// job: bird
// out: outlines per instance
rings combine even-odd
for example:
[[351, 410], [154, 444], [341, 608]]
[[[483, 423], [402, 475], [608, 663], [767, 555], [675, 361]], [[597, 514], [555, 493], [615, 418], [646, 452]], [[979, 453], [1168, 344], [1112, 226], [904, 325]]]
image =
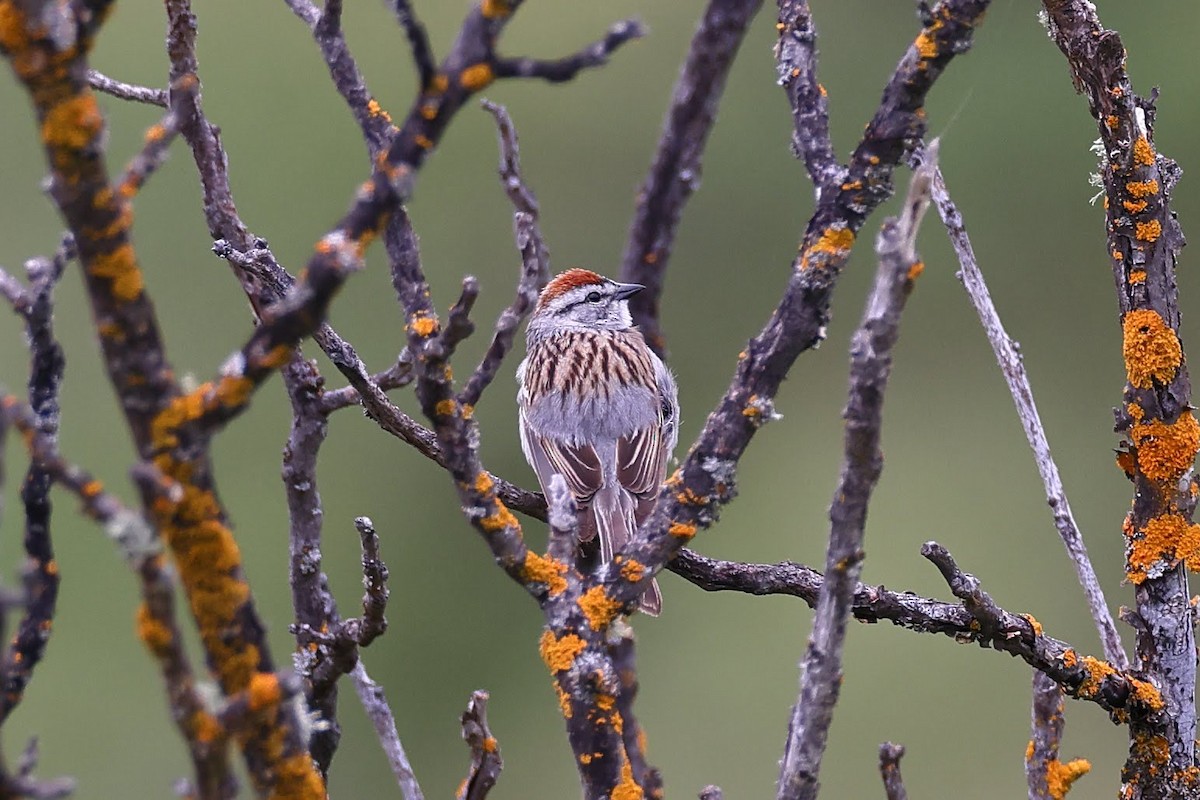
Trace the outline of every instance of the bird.
[[[523, 452], [545, 493], [555, 473], [562, 475], [576, 503], [581, 554], [585, 560], [598, 555], [601, 563], [610, 562], [654, 510], [670, 458], [678, 439], [678, 393], [674, 376], [632, 323], [628, 299], [646, 287], [638, 284], [620, 283], [585, 269], [573, 268], [554, 277], [541, 292], [526, 329], [526, 356], [517, 369], [519, 432]], [[654, 617], [661, 612], [661, 593], [654, 579], [639, 599], [639, 610]]]

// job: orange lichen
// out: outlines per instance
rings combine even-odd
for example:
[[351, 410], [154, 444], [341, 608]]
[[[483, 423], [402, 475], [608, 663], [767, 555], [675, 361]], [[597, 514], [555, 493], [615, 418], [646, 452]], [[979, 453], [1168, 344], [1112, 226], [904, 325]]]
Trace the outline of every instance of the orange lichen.
[[420, 336], [425, 337], [431, 336], [438, 330], [439, 326], [438, 319], [425, 316], [418, 316], [412, 320], [409, 326], [412, 331]]
[[1077, 665], [1078, 661], [1077, 655], [1073, 649], [1068, 648], [1063, 654], [1062, 659], [1064, 666], [1068, 668], [1071, 668]]
[[805, 250], [802, 257], [800, 268], [806, 269], [812, 266], [824, 266], [834, 259], [841, 258], [847, 255], [855, 240], [855, 233], [847, 227], [841, 226], [831, 226], [823, 231], [817, 241]]
[[464, 68], [459, 76], [459, 83], [465, 89], [471, 92], [477, 92], [485, 88], [493, 82], [495, 78], [491, 65], [482, 62]]
[[294, 755], [279, 760], [275, 766], [275, 782], [268, 796], [269, 800], [299, 800], [303, 798], [319, 799], [327, 797], [326, 790], [322, 780], [315, 769], [311, 758], [306, 749]]
[[1162, 231], [1161, 223], [1157, 220], [1150, 220], [1150, 221], [1137, 223], [1135, 229], [1135, 235], [1137, 239], [1141, 241], [1152, 242], [1156, 241], [1161, 235]]
[[380, 116], [388, 122], [392, 121], [390, 114], [384, 109], [381, 106], [375, 98], [371, 98], [368, 103], [367, 108], [370, 115], [375, 116]]
[[1146, 281], [1147, 273], [1145, 269], [1134, 269], [1130, 271], [1128, 280], [1130, 284], [1142, 284]]
[[1172, 566], [1182, 561], [1193, 571], [1200, 570], [1200, 525], [1192, 524], [1180, 514], [1166, 513], [1150, 519], [1139, 533], [1129, 539], [1127, 550], [1127, 576], [1134, 584], [1144, 582], [1150, 570], [1161, 564]]
[[615, 706], [615, 696], [611, 694], [601, 692], [596, 695], [596, 704], [599, 709], [603, 711], [611, 711]]
[[1180, 478], [1193, 465], [1197, 452], [1200, 448], [1200, 425], [1191, 411], [1184, 411], [1173, 424], [1156, 420], [1143, 424], [1136, 424], [1130, 429], [1129, 438], [1136, 449], [1137, 463], [1142, 473], [1151, 480], [1172, 483]]
[[440, 416], [453, 416], [457, 408], [457, 403], [452, 397], [438, 401], [435, 405], [435, 413]]
[[1133, 687], [1133, 696], [1136, 702], [1154, 711], [1158, 711], [1165, 707], [1165, 703], [1159, 690], [1147, 681], [1132, 679], [1131, 683]]
[[278, 678], [274, 673], [266, 672], [259, 672], [252, 677], [248, 689], [248, 707], [253, 712], [260, 712], [270, 706], [278, 704], [282, 697], [282, 690]]
[[925, 268], [925, 262], [918, 260], [913, 262], [908, 271], [906, 277], [907, 280], [911, 282], [916, 280], [923, 272]]
[[1139, 138], [1134, 142], [1133, 149], [1134, 163], [1139, 166], [1152, 166], [1155, 162], [1155, 155], [1152, 147], [1145, 136]]
[[1108, 115], [1105, 120], [1106, 124], [1109, 128], [1114, 130], [1118, 127], [1120, 122], [1119, 118], [1115, 115]]
[[46, 112], [42, 123], [41, 132], [43, 142], [50, 148], [60, 148], [79, 150], [87, 146], [93, 139], [99, 135], [103, 127], [103, 118], [92, 93], [83, 93], [68, 97], [50, 107]]
[[1057, 759], [1051, 759], [1046, 764], [1046, 771], [1045, 778], [1049, 796], [1055, 800], [1062, 800], [1066, 795], [1076, 780], [1089, 772], [1091, 768], [1090, 762], [1085, 759], [1075, 759], [1065, 764]]
[[1119, 250], [1114, 249], [1111, 254], [1112, 258], [1117, 261], [1123, 261], [1124, 257], [1123, 253]]
[[1131, 181], [1126, 183], [1125, 188], [1128, 193], [1133, 197], [1138, 198], [1142, 198], [1157, 194], [1159, 190], [1159, 185], [1157, 179], [1152, 179], [1145, 181]]
[[1022, 614], [1021, 616], [1029, 623], [1035, 636], [1043, 636], [1043, 628], [1039, 621], [1030, 614]]
[[930, 35], [928, 31], [922, 31], [915, 40], [914, 46], [921, 58], [927, 60], [936, 58], [938, 54], [938, 49], [936, 40]]
[[1134, 420], [1135, 423], [1140, 423], [1144, 418], [1145, 412], [1139, 404], [1131, 402], [1132, 403], [1127, 404], [1126, 410], [1130, 418]]
[[200, 710], [190, 715], [186, 721], [186, 727], [191, 730], [197, 741], [204, 743], [212, 743], [225, 736], [225, 730], [215, 716], [208, 712]]
[[1182, 349], [1177, 336], [1158, 313], [1150, 309], [1139, 309], [1128, 312], [1123, 321], [1123, 354], [1129, 383], [1136, 388], [1151, 388], [1155, 380], [1161, 383], [1167, 383], [1174, 377], [1182, 361]]
[[429, 89], [435, 93], [444, 93], [449, 87], [449, 79], [447, 75], [443, 73], [438, 73], [431, 79]]
[[569, 696], [562, 687], [555, 683], [554, 688], [556, 692], [558, 703], [560, 707], [560, 711], [564, 719], [569, 720], [573, 717], [573, 711], [571, 705], [571, 701]]
[[95, 255], [86, 266], [90, 274], [111, 280], [111, 291], [114, 298], [120, 301], [127, 302], [137, 299], [143, 291], [143, 277], [138, 266], [132, 244], [126, 243], [107, 253]]
[[419, 133], [412, 137], [418, 148], [425, 150], [433, 150], [433, 139], [431, 139], [423, 133]]
[[142, 603], [137, 610], [137, 633], [139, 638], [156, 657], [161, 657], [166, 654], [174, 638], [172, 632], [169, 627], [153, 615], [146, 604]]
[[421, 104], [420, 109], [420, 113], [423, 118], [429, 121], [436, 119], [439, 113], [440, 109], [439, 103], [432, 101]]
[[84, 484], [80, 489], [80, 492], [83, 497], [90, 499], [100, 494], [103, 489], [103, 486], [101, 482], [93, 479]]
[[262, 357], [260, 362], [263, 367], [270, 369], [276, 369], [282, 367], [291, 357], [293, 350], [289, 345], [283, 344], [279, 344], [270, 350]]
[[1079, 660], [1087, 674], [1085, 679], [1078, 689], [1079, 697], [1084, 698], [1091, 698], [1098, 692], [1104, 680], [1116, 674], [1116, 670], [1110, 665], [1093, 657], [1085, 656]]
[[636, 582], [642, 579], [645, 573], [646, 569], [645, 565], [634, 559], [630, 559], [621, 565], [621, 573], [624, 578], [631, 582]]
[[489, 19], [495, 19], [507, 16], [511, 13], [511, 4], [506, 0], [482, 0], [480, 8], [483, 16]]
[[620, 782], [613, 788], [610, 796], [611, 800], [644, 800], [644, 792], [633, 779], [631, 764], [626, 759], [622, 765]]
[[580, 608], [592, 629], [598, 631], [608, 626], [617, 615], [621, 607], [621, 603], [607, 594], [602, 586], [594, 586], [583, 593], [578, 602]]
[[550, 557], [542, 557], [530, 549], [526, 554], [522, 569], [522, 574], [525, 580], [538, 582], [546, 584], [550, 595], [557, 596], [566, 590], [567, 582], [564, 576], [568, 569], [566, 564]]
[[15, 51], [24, 47], [28, 41], [25, 29], [25, 16], [16, 3], [10, 2], [0, 3], [0, 48], [10, 51]]
[[539, 641], [539, 652], [543, 661], [552, 673], [562, 672], [570, 668], [580, 653], [585, 649], [586, 645], [582, 638], [574, 634], [566, 634], [560, 638], [556, 637], [553, 632], [547, 629], [542, 634]]
[[480, 471], [476, 477], [473, 486], [475, 491], [479, 494], [486, 494], [494, 489], [494, 482], [491, 476], [485, 471]]
[[697, 533], [697, 526], [693, 524], [674, 522], [667, 528], [670, 535], [685, 539], [690, 539]]
[[480, 519], [480, 527], [487, 532], [494, 532], [509, 528], [515, 528], [519, 526], [519, 522], [507, 507], [501, 502], [496, 500], [497, 510], [492, 514], [485, 516]]
[[1125, 200], [1122, 204], [1126, 211], [1133, 214], [1139, 213], [1147, 208], [1148, 204], [1146, 200]]

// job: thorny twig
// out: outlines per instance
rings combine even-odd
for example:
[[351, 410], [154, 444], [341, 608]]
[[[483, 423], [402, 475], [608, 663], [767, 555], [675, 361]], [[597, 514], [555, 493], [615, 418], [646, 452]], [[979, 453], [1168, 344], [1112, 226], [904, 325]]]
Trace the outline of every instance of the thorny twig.
[[828, 543], [824, 584], [818, 602], [812, 630], [803, 660], [800, 691], [791, 716], [778, 787], [779, 799], [815, 798], [819, 788], [818, 778], [828, 733], [842, 678], [841, 657], [853, 593], [861, 570], [866, 519], [870, 497], [884, 465], [880, 445], [884, 396], [892, 366], [892, 352], [899, 335], [901, 314], [921, 265], [915, 247], [920, 224], [930, 200], [934, 158], [914, 173], [901, 216], [885, 220], [877, 240], [878, 270], [860, 325], [852, 340], [849, 395], [845, 412], [845, 439], [841, 475], [830, 509], [831, 526]]

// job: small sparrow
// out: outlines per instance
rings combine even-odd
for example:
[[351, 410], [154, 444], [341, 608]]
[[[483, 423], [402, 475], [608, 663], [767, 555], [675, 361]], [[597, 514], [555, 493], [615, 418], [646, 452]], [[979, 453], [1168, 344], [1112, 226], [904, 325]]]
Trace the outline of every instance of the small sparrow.
[[[655, 508], [669, 458], [678, 440], [678, 400], [675, 379], [659, 357], [648, 347], [640, 331], [633, 326], [627, 300], [644, 286], [618, 283], [588, 270], [572, 269], [555, 277], [542, 291], [526, 332], [527, 355], [517, 369], [520, 438], [525, 456], [545, 492], [554, 474], [562, 474], [578, 506], [578, 537], [583, 543], [598, 539], [601, 562], [611, 561]], [[661, 610], [661, 593], [653, 580], [639, 601], [641, 611], [657, 617]]]

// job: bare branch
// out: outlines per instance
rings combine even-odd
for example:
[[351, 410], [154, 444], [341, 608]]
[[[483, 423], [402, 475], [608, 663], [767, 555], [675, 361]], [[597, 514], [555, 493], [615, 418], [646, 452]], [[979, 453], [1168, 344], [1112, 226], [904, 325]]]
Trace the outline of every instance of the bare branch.
[[639, 20], [628, 19], [613, 24], [604, 37], [572, 55], [556, 60], [544, 60], [527, 57], [519, 58], [497, 58], [495, 65], [496, 78], [538, 78], [554, 83], [572, 80], [582, 70], [605, 65], [613, 52], [628, 41], [644, 36], [647, 31]]
[[659, 320], [659, 305], [676, 232], [685, 204], [699, 186], [702, 156], [723, 94], [726, 79], [750, 24], [762, 4], [762, 0], [710, 0], [694, 34], [676, 83], [650, 169], [637, 196], [636, 208], [622, 260], [621, 280], [647, 287], [629, 300], [631, 313], [648, 344], [660, 355], [665, 352], [665, 340]]
[[920, 265], [914, 246], [922, 217], [929, 204], [935, 158], [914, 173], [901, 217], [885, 219], [875, 247], [880, 259], [875, 281], [859, 327], [852, 340], [849, 396], [845, 413], [845, 439], [840, 481], [833, 496], [824, 585], [818, 601], [812, 631], [803, 661], [800, 691], [791, 716], [778, 787], [779, 799], [815, 798], [819, 788], [818, 777], [834, 706], [837, 701], [842, 678], [841, 661], [846, 624], [863, 557], [862, 547], [870, 496], [884, 465], [880, 445], [884, 396], [891, 369], [893, 347], [898, 339], [901, 314]]
[[371, 679], [360, 659], [350, 674], [356, 691], [368, 717], [371, 721], [397, 782], [404, 800], [423, 800], [424, 796], [418, 784], [398, 735], [393, 715], [382, 688]]
[[397, 19], [408, 40], [418, 75], [419, 87], [423, 90], [430, 87], [437, 72], [432, 50], [425, 27], [417, 18], [408, 0], [391, 0], [390, 4]]
[[900, 771], [900, 760], [906, 751], [902, 745], [886, 742], [879, 747], [879, 766], [885, 789], [887, 800], [907, 800], [908, 795], [903, 783]]
[[1081, 533], [1075, 521], [1034, 400], [1031, 386], [1019, 350], [1004, 328], [980, 270], [961, 215], [948, 193], [939, 169], [933, 187], [934, 202], [947, 229], [961, 268], [959, 275], [983, 326], [1010, 391], [1044, 485], [1048, 502], [1053, 512], [1054, 522], [1074, 567], [1100, 638], [1106, 659], [1123, 670], [1129, 669], [1129, 662], [1090, 559]]
[[168, 104], [168, 90], [146, 87], [124, 83], [106, 76], [94, 69], [88, 68], [87, 73], [87, 82], [93, 89], [120, 99], [167, 108]]
[[816, 31], [807, 0], [781, 0], [779, 16], [780, 37], [776, 48], [777, 80], [785, 89], [792, 111], [794, 126], [792, 137], [793, 152], [803, 160], [817, 194], [827, 190], [835, 190], [846, 174], [846, 170], [837, 162], [830, 139], [827, 96], [816, 77], [817, 65]]
[[456, 800], [484, 800], [495, 784], [503, 767], [503, 762], [497, 740], [491, 733], [487, 720], [486, 709], [489, 694], [483, 691], [474, 691], [470, 699], [466, 711], [461, 715], [462, 735], [471, 750], [471, 764], [466, 778], [462, 783], [456, 795]]

